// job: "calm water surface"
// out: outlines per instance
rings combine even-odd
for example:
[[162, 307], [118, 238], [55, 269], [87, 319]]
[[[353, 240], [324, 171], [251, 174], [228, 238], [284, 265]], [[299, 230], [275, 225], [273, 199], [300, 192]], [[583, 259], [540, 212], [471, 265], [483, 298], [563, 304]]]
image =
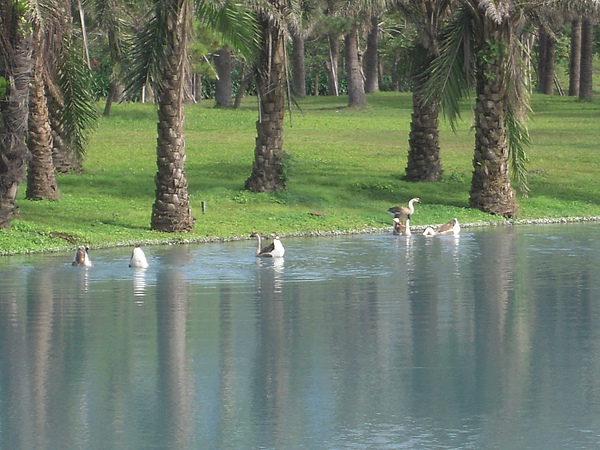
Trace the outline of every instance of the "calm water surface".
[[129, 249], [91, 250], [93, 268], [71, 268], [72, 255], [59, 254], [0, 258], [0, 448], [139, 448], [266, 449], [323, 448], [516, 448], [553, 449], [598, 448], [600, 444], [600, 226], [594, 223], [464, 230], [460, 237], [397, 237], [386, 234], [284, 240], [287, 255], [283, 261], [256, 259], [254, 241], [204, 245], [147, 247], [150, 269], [128, 269]]

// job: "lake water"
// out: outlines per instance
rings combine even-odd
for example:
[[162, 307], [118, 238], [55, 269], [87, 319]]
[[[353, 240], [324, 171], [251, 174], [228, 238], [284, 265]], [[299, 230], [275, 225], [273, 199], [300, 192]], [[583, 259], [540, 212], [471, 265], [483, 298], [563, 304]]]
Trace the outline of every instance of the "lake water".
[[0, 448], [148, 449], [155, 448], [250, 449], [377, 448], [568, 449], [600, 447], [600, 226], [591, 223], [465, 229], [459, 237], [393, 236], [389, 234], [283, 239], [287, 254], [283, 260], [255, 258], [255, 241], [144, 248], [151, 267], [142, 271], [128, 268], [129, 248], [90, 250], [93, 268], [71, 268], [72, 255], [55, 254], [0, 258]]

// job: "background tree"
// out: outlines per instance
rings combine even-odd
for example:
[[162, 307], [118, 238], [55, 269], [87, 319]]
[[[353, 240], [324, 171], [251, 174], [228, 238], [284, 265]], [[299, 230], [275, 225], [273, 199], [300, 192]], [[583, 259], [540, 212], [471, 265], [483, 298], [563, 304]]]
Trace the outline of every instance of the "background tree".
[[594, 34], [594, 30], [592, 18], [589, 16], [583, 16], [581, 26], [581, 45], [580, 68], [579, 95], [579, 100], [592, 100], [593, 96], [593, 56]]
[[571, 43], [570, 50], [569, 73], [569, 96], [579, 96], [580, 69], [581, 57], [581, 16], [576, 15], [571, 21]]
[[253, 18], [230, 1], [200, 1], [195, 4], [190, 0], [157, 0], [146, 23], [135, 37], [131, 57], [133, 63], [130, 81], [127, 87], [128, 93], [139, 93], [144, 85], [149, 84], [156, 94], [158, 105], [157, 173], [155, 177], [156, 197], [152, 210], [151, 229], [168, 232], [191, 231], [195, 220], [192, 215], [185, 168], [186, 159], [184, 130], [185, 114], [183, 102], [185, 76], [188, 60], [187, 48], [192, 28], [193, 12], [198, 19], [207, 23], [225, 35], [227, 40], [240, 48], [251, 49], [254, 44]]
[[400, 8], [407, 19], [416, 29], [411, 57], [412, 69], [411, 77], [413, 84], [413, 110], [409, 140], [409, 147], [407, 165], [405, 171], [407, 181], [418, 182], [423, 181], [430, 182], [439, 180], [443, 172], [440, 155], [439, 132], [439, 117], [438, 101], [435, 96], [427, 97], [423, 94], [423, 88], [427, 80], [428, 69], [436, 58], [440, 56], [440, 33], [451, 11], [452, 0], [415, 0], [400, 4]]
[[3, 94], [0, 101], [0, 228], [9, 229], [16, 212], [15, 201], [19, 185], [24, 179], [27, 165], [30, 155], [26, 145], [26, 136], [28, 128], [28, 108], [29, 86], [33, 66], [30, 29], [27, 25], [26, 10], [22, 2], [6, 1], [0, 1], [0, 74], [2, 78]]
[[475, 145], [473, 163], [473, 173], [469, 200], [472, 207], [508, 218], [517, 216], [517, 205], [515, 192], [510, 183], [509, 168], [509, 157], [512, 163], [513, 177], [525, 187], [525, 157], [524, 148], [529, 142], [525, 119], [529, 102], [527, 81], [519, 37], [527, 23], [526, 17], [532, 4], [526, 4], [505, 0], [494, 2], [486, 2], [479, 0], [470, 0], [463, 3], [451, 21], [438, 59], [433, 62], [428, 87], [428, 99], [439, 91], [441, 104], [453, 125], [460, 112], [458, 100], [469, 93], [471, 87], [475, 84]]
[[286, 159], [288, 155], [283, 152], [283, 122], [287, 95], [285, 85], [286, 60], [285, 56], [286, 36], [285, 22], [284, 17], [290, 13], [294, 4], [286, 4], [281, 0], [268, 0], [265, 6], [257, 8], [257, 19], [260, 36], [260, 44], [255, 69], [255, 77], [259, 107], [259, 117], [256, 123], [257, 133], [252, 173], [245, 183], [245, 188], [250, 191], [257, 192], [275, 192], [286, 188], [285, 167]]

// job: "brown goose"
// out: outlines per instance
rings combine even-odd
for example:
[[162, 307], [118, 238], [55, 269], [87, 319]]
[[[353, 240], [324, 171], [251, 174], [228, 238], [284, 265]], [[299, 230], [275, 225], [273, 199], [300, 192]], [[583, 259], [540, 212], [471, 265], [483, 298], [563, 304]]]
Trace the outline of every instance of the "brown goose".
[[78, 246], [76, 252], [74, 259], [71, 266], [84, 267], [90, 267], [92, 264], [88, 254], [89, 248], [88, 246]]
[[285, 252], [284, 246], [282, 244], [278, 236], [275, 237], [272, 243], [265, 247], [261, 249], [262, 243], [262, 238], [259, 233], [254, 232], [250, 237], [256, 237], [258, 241], [258, 247], [256, 253], [256, 257], [283, 257]]
[[428, 227], [424, 230], [423, 235], [427, 236], [444, 235], [458, 235], [460, 232], [460, 226], [458, 220], [455, 218], [450, 221], [437, 227], [437, 228]]
[[400, 235], [411, 236], [411, 232], [409, 223], [410, 219], [407, 218], [405, 224], [402, 223], [399, 217], [394, 217], [393, 222], [394, 222], [393, 227], [393, 234], [396, 235]]
[[387, 210], [393, 217], [398, 217], [402, 223], [411, 218], [411, 216], [414, 212], [414, 203], [421, 203], [420, 198], [412, 198], [408, 203], [408, 207], [404, 206], [396, 206], [392, 207]]

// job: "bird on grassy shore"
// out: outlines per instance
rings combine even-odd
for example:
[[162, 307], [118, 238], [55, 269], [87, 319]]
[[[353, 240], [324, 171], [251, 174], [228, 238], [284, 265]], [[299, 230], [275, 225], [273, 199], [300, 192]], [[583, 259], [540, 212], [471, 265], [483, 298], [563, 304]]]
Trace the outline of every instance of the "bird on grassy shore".
[[148, 268], [149, 266], [144, 252], [140, 246], [136, 245], [133, 250], [132, 253], [129, 265], [129, 267], [136, 268]]
[[396, 235], [400, 235], [411, 236], [411, 232], [409, 223], [410, 219], [407, 218], [405, 224], [402, 223], [399, 217], [394, 217], [393, 222], [394, 222], [393, 227], [393, 234]]
[[414, 212], [414, 203], [421, 203], [420, 198], [415, 197], [408, 201], [408, 207], [404, 206], [396, 206], [392, 207], [387, 210], [393, 217], [398, 217], [403, 224], [406, 220], [411, 218], [411, 216]]
[[90, 267], [92, 264], [88, 254], [89, 248], [88, 246], [78, 246], [75, 255], [74, 259], [71, 266], [84, 267]]
[[280, 240], [279, 236], [275, 237], [272, 243], [263, 248], [262, 247], [262, 238], [260, 234], [253, 232], [251, 237], [256, 237], [258, 242], [258, 246], [256, 252], [256, 257], [283, 257], [285, 252], [284, 247]]
[[437, 227], [437, 228], [428, 227], [424, 230], [423, 234], [424, 236], [447, 235], [458, 235], [460, 232], [460, 226], [458, 220], [455, 218], [450, 221]]

